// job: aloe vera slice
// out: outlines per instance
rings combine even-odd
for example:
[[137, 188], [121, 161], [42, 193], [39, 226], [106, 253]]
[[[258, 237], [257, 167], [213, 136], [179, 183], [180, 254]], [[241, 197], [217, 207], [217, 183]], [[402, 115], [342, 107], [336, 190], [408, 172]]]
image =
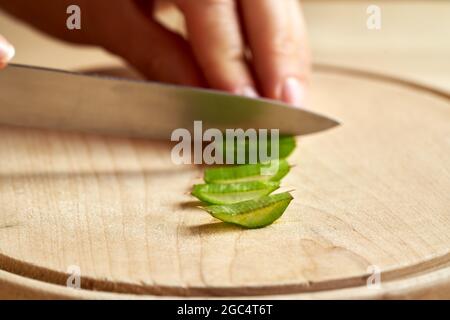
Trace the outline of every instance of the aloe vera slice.
[[[261, 142], [258, 138], [256, 141], [251, 141], [239, 142], [235, 141], [234, 146], [233, 154], [234, 164], [238, 164], [238, 150], [242, 149], [246, 151], [244, 152], [245, 158], [245, 162], [239, 164], [247, 164], [251, 161], [249, 156], [251, 150], [258, 153], [257, 162], [261, 162], [261, 158], [259, 156], [261, 152], [268, 156], [272, 156], [272, 146], [271, 141], [269, 138], [266, 145], [266, 150], [262, 150]], [[279, 136], [279, 153], [277, 159], [285, 159], [293, 152], [296, 147], [296, 141], [295, 137], [291, 136]], [[219, 145], [219, 149], [222, 149], [224, 162], [226, 161], [227, 149], [225, 142]]]
[[282, 216], [289, 204], [293, 198], [290, 193], [282, 193], [274, 195], [265, 196], [258, 199], [246, 201], [229, 205], [216, 205], [203, 208], [214, 217], [222, 221], [248, 228], [261, 228], [271, 224]]
[[195, 185], [192, 194], [200, 200], [212, 204], [231, 204], [254, 199], [268, 195], [279, 188], [279, 182], [271, 182], [253, 181], [249, 182], [230, 184], [207, 184]]
[[295, 149], [297, 145], [295, 137], [291, 136], [281, 136], [279, 139], [280, 142], [279, 147], [279, 159], [284, 159], [290, 156]]
[[[204, 175], [204, 179], [206, 183], [221, 184], [226, 184], [247, 182], [254, 181], [267, 181], [275, 182], [279, 181], [290, 171], [290, 167], [286, 160], [276, 160], [268, 164], [256, 164], [227, 167], [214, 168], [206, 169]], [[262, 174], [264, 169], [271, 168], [278, 168], [271, 174]]]

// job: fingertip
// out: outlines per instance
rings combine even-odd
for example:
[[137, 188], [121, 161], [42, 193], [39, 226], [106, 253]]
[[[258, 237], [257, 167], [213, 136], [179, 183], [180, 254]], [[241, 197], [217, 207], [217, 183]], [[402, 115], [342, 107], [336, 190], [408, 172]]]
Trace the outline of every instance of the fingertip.
[[209, 86], [214, 89], [225, 91], [230, 93], [254, 98], [259, 95], [255, 89], [254, 80], [247, 62], [245, 54], [246, 47], [241, 30], [240, 21], [237, 7], [237, 3], [233, 0], [208, 1], [188, 0], [183, 1], [179, 0], [178, 5], [185, 17], [188, 36], [196, 60]]
[[306, 100], [306, 90], [305, 85], [301, 82], [299, 78], [290, 76], [283, 80], [278, 90], [278, 99], [286, 103], [299, 107], [304, 107]]
[[5, 40], [3, 42], [3, 39], [0, 39], [0, 64], [5, 65], [10, 61], [12, 60], [15, 55], [15, 48]]
[[[296, 0], [283, 1], [269, 0], [259, 0], [256, 5], [252, 0], [242, 0], [242, 7], [246, 28], [249, 38], [249, 45], [253, 53], [252, 62], [257, 80], [263, 95], [271, 99], [275, 99], [292, 105], [304, 107], [306, 103], [307, 89], [307, 84], [309, 73], [309, 53], [303, 16]], [[262, 25], [261, 21], [266, 21]]]
[[253, 86], [244, 86], [244, 87], [236, 89], [233, 93], [237, 95], [238, 95], [250, 98], [258, 98], [259, 96], [259, 95], [256, 90]]

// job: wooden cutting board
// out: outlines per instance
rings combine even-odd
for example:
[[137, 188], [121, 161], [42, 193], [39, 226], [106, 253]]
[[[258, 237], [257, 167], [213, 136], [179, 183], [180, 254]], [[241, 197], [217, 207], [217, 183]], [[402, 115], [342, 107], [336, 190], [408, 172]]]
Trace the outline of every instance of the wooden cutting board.
[[[295, 166], [284, 182], [285, 187], [293, 189], [294, 200], [282, 218], [272, 226], [258, 230], [245, 230], [219, 222], [194, 207], [195, 201], [187, 192], [202, 177], [201, 167], [175, 166], [170, 162], [170, 147], [162, 143], [37, 130], [0, 127], [0, 298], [105, 298], [186, 296], [191, 297], [244, 297], [265, 296], [291, 298], [450, 298], [450, 94], [387, 77], [321, 65], [316, 71], [312, 83], [312, 106], [317, 110], [342, 120], [342, 126], [329, 132], [302, 138], [290, 162]], [[82, 291], [66, 288], [66, 281], [74, 266], [80, 267]], [[381, 270], [381, 286], [367, 286], [375, 277], [371, 272]]]

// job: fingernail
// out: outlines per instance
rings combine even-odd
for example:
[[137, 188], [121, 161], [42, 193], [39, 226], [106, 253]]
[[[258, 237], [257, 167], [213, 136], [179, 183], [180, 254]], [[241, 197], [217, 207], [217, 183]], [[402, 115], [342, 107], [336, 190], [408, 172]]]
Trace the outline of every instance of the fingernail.
[[0, 63], [4, 63], [8, 62], [13, 58], [15, 54], [15, 50], [13, 46], [6, 42], [0, 42]]
[[255, 89], [254, 88], [250, 86], [246, 86], [246, 87], [239, 89], [234, 92], [238, 95], [239, 95], [251, 98], [258, 98], [259, 96]]
[[303, 106], [304, 103], [305, 93], [304, 87], [298, 79], [293, 77], [288, 77], [285, 81], [283, 85], [281, 97], [282, 100], [287, 103], [296, 106]]

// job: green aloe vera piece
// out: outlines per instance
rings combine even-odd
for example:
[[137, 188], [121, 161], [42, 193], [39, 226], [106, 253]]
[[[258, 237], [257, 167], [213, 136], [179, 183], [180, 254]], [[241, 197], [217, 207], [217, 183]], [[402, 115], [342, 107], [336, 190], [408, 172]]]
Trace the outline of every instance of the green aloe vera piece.
[[271, 224], [282, 216], [289, 204], [293, 198], [290, 193], [282, 193], [274, 195], [266, 196], [253, 200], [246, 201], [229, 205], [216, 205], [203, 208], [214, 217], [222, 221], [248, 228], [261, 228]]
[[[245, 162], [240, 164], [247, 164], [251, 161], [249, 156], [251, 150], [258, 153], [257, 162], [262, 162], [259, 156], [262, 147], [259, 139], [253, 141], [245, 140], [245, 142], [241, 142], [235, 141], [234, 146], [234, 150], [229, 152], [233, 152], [233, 163], [238, 165], [238, 150], [242, 149], [246, 151], [244, 153], [245, 157]], [[295, 137], [291, 136], [279, 136], [279, 153], [277, 159], [286, 159], [293, 152], [296, 147], [296, 141]], [[271, 140], [269, 139], [266, 145], [267, 150], [264, 151], [264, 154], [268, 156], [272, 156], [271, 144]], [[222, 150], [224, 162], [226, 161], [227, 148], [225, 142], [218, 146]]]
[[[268, 164], [254, 164], [237, 166], [206, 169], [204, 175], [205, 182], [209, 184], [226, 184], [247, 182], [254, 181], [279, 182], [290, 170], [290, 166], [286, 160], [275, 160]], [[271, 167], [277, 169], [270, 174], [263, 175], [263, 170]]]
[[192, 194], [200, 200], [212, 204], [231, 204], [254, 199], [268, 195], [279, 188], [279, 182], [250, 181], [250, 182], [227, 184], [207, 184], [195, 185]]
[[295, 137], [291, 136], [282, 136], [281, 138], [280, 136], [279, 156], [280, 159], [284, 159], [290, 156], [295, 149], [297, 145]]

